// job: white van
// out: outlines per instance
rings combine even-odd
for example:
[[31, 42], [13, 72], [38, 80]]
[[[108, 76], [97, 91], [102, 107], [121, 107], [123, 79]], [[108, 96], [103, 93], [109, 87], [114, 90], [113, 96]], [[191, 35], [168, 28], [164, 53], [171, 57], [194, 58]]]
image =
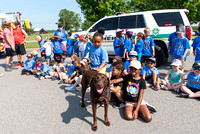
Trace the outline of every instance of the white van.
[[97, 31], [99, 27], [104, 27], [105, 29], [104, 39], [103, 44], [105, 48], [106, 48], [108, 52], [109, 58], [114, 56], [115, 55], [114, 51], [113, 42], [115, 38], [116, 34], [115, 31], [117, 28], [124, 29], [122, 30], [128, 29], [134, 33], [133, 36], [133, 40], [138, 32], [143, 32], [145, 27], [149, 27], [152, 31], [151, 36], [153, 38], [156, 45], [155, 50], [156, 48], [156, 54], [157, 64], [161, 64], [164, 60], [164, 59], [168, 57], [168, 53], [167, 49], [168, 45], [168, 38], [170, 34], [176, 30], [175, 28], [176, 24], [180, 23], [184, 25], [186, 29], [186, 36], [191, 42], [192, 29], [190, 25], [190, 23], [186, 15], [189, 11], [186, 9], [169, 9], [167, 10], [159, 10], [140, 12], [134, 13], [122, 14], [110, 16], [106, 16], [95, 23], [87, 30], [82, 32], [74, 33], [73, 32], [72, 38], [74, 34], [85, 35], [89, 33], [92, 35]]

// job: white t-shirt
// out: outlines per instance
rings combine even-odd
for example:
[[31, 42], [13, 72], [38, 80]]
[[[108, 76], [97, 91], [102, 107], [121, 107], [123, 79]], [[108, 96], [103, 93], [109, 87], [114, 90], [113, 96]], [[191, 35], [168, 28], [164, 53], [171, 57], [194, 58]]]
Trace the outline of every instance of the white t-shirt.
[[86, 42], [82, 41], [84, 42], [79, 41], [78, 45], [79, 47], [79, 51], [81, 52], [85, 51], [86, 46]]
[[52, 53], [53, 44], [50, 42], [45, 42], [43, 46], [45, 49], [46, 56], [50, 56]]

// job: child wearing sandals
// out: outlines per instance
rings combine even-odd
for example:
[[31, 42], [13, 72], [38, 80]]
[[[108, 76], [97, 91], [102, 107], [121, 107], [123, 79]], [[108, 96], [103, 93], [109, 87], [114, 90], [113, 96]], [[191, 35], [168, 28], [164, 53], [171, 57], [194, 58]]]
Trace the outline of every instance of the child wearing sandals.
[[[183, 78], [182, 80], [184, 74], [181, 70], [181, 66], [182, 64], [180, 60], [178, 59], [174, 59], [171, 64], [171, 68], [166, 75], [164, 79], [164, 80], [161, 81], [162, 85], [161, 86], [162, 89], [167, 90], [174, 90], [175, 92], [179, 92], [179, 88], [181, 87], [184, 82]], [[167, 79], [170, 78], [170, 80]]]
[[138, 114], [145, 122], [150, 122], [152, 119], [152, 117], [149, 110], [146, 105], [145, 101], [143, 101], [143, 97], [144, 89], [146, 89], [146, 87], [145, 80], [140, 77], [141, 68], [141, 64], [139, 61], [133, 60], [135, 61], [131, 61], [129, 68], [130, 70], [130, 74], [126, 75], [119, 79], [112, 80], [111, 83], [115, 83], [123, 81], [123, 86], [122, 90], [119, 90], [119, 96], [118, 96], [120, 100], [124, 100], [126, 102], [125, 111], [125, 116], [127, 120], [134, 120], [138, 118]]
[[191, 69], [186, 73], [185, 74], [183, 77], [183, 79], [186, 79], [186, 77], [188, 81], [187, 82], [186, 86], [182, 86], [181, 89], [182, 92], [185, 92], [183, 93], [182, 94], [181, 92], [180, 97], [189, 98], [200, 98], [200, 62], [195, 62], [197, 63], [194, 63], [192, 67], [194, 68]]

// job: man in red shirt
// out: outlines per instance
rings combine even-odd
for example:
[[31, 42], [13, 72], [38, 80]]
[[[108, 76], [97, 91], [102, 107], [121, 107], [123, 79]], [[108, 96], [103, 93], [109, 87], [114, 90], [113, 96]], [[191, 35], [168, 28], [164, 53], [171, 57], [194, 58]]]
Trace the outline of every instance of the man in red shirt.
[[15, 50], [17, 54], [18, 61], [19, 62], [14, 65], [14, 66], [18, 66], [22, 65], [20, 66], [24, 67], [24, 54], [26, 54], [26, 50], [25, 49], [24, 44], [28, 36], [26, 32], [21, 28], [21, 26], [20, 22], [17, 22], [15, 23], [16, 29], [13, 29], [14, 38], [15, 42]]

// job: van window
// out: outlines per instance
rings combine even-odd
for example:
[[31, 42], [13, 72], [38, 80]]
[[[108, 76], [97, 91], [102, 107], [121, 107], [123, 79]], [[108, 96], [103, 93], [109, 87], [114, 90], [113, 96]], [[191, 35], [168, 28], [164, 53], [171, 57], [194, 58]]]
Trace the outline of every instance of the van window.
[[183, 21], [182, 17], [181, 16], [180, 12], [171, 12], [169, 13], [154, 13], [152, 14], [154, 18], [158, 25], [159, 26], [176, 26], [178, 24], [184, 24]]
[[106, 31], [107, 30], [116, 30], [118, 27], [118, 20], [116, 16], [115, 18], [111, 18], [105, 19], [99, 22], [95, 25], [93, 29], [96, 31], [97, 31], [99, 27], [104, 27]]
[[144, 28], [145, 26], [143, 15], [129, 15], [131, 16], [126, 16], [120, 17], [119, 21], [120, 20], [119, 28], [123, 29], [138, 28]]

